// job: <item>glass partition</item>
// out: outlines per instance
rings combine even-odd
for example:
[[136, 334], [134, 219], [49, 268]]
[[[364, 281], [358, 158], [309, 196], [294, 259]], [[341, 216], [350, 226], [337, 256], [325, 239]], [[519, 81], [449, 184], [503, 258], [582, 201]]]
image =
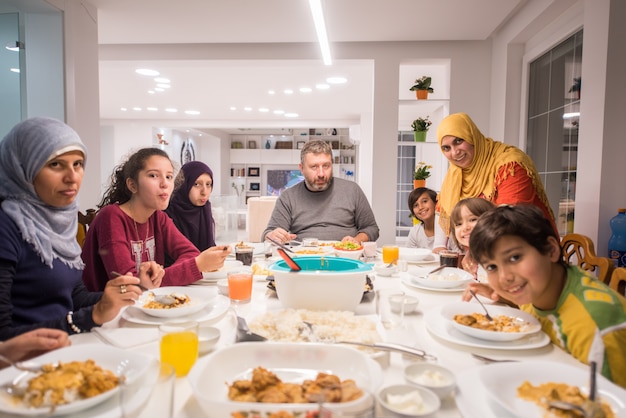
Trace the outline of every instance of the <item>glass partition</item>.
[[0, 93], [0, 116], [0, 139], [16, 124], [22, 120], [21, 103], [20, 57], [19, 18], [18, 13], [0, 13]]

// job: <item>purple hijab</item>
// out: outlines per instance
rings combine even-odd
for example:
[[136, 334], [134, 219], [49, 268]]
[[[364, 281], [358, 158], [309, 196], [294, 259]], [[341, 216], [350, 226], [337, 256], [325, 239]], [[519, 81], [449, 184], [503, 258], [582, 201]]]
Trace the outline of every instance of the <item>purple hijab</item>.
[[192, 161], [182, 165], [181, 170], [184, 175], [184, 181], [174, 192], [166, 212], [183, 235], [185, 235], [201, 252], [210, 247], [215, 246], [215, 223], [212, 215], [211, 202], [209, 201], [203, 206], [196, 206], [191, 203], [189, 199], [189, 192], [200, 175], [208, 173], [214, 182], [213, 172], [207, 165], [199, 161]]

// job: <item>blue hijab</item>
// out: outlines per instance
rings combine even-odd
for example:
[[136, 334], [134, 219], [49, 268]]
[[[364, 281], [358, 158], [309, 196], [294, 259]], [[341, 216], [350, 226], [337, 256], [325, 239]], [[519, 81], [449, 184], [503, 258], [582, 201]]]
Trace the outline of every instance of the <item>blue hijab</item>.
[[213, 172], [205, 163], [198, 161], [192, 161], [185, 164], [181, 167], [184, 177], [184, 182], [174, 192], [166, 212], [180, 231], [201, 251], [211, 247], [215, 246], [215, 225], [212, 213], [211, 202], [209, 201], [203, 206], [195, 206], [189, 199], [189, 192], [200, 175], [207, 173], [214, 182]]
[[8, 133], [0, 143], [0, 195], [2, 210], [15, 222], [24, 240], [31, 245], [44, 263], [52, 268], [52, 262], [54, 258], [73, 268], [80, 269], [84, 266], [80, 257], [81, 249], [76, 240], [78, 204], [77, 200], [68, 206], [60, 208], [51, 207], [42, 201], [35, 191], [33, 183], [37, 175], [49, 160], [68, 151], [80, 150], [86, 158], [86, 149], [77, 133], [64, 123], [55, 119], [43, 117], [34, 117], [19, 123]]

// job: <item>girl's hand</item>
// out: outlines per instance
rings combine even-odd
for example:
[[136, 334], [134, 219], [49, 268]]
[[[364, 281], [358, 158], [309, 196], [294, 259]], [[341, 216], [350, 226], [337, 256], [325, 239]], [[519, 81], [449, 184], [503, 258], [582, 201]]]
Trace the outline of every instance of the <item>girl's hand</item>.
[[212, 247], [207, 249], [201, 253], [196, 257], [196, 262], [197, 266], [200, 271], [215, 271], [222, 267], [226, 258], [232, 251], [229, 245], [224, 246], [220, 246]]
[[139, 269], [138, 276], [140, 280], [140, 284], [144, 287], [148, 289], [156, 288], [160, 287], [165, 273], [164, 267], [153, 261], [148, 261], [146, 262], [142, 262]]
[[139, 278], [129, 275], [123, 275], [108, 281], [105, 287], [102, 297], [94, 306], [92, 314], [92, 319], [96, 324], [101, 325], [115, 318], [121, 309], [125, 306], [133, 305], [142, 293], [141, 289], [137, 286], [140, 282]]

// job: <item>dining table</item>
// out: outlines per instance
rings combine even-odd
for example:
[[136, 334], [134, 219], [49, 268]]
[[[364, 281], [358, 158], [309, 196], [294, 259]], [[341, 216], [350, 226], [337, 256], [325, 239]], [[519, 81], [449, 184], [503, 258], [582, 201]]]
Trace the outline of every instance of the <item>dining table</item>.
[[[521, 362], [536, 360], [568, 365], [585, 370], [589, 368], [558, 347], [550, 343], [531, 341], [527, 344], [498, 344], [494, 348], [488, 343], [471, 344], [446, 333], [445, 324], [440, 323], [440, 307], [461, 300], [462, 289], [430, 289], [416, 285], [410, 279], [410, 270], [414, 267], [424, 268], [437, 267], [439, 262], [435, 261], [416, 264], [408, 263], [408, 271], [399, 271], [388, 277], [377, 275], [373, 270], [369, 275], [372, 280], [374, 292], [389, 289], [395, 290], [418, 298], [418, 306], [414, 312], [404, 315], [402, 322], [392, 329], [384, 329], [381, 336], [385, 342], [401, 344], [422, 350], [436, 357], [435, 363], [446, 367], [455, 374], [457, 385], [454, 395], [444, 399], [436, 416], [443, 418], [495, 418], [499, 415], [492, 408], [482, 385], [478, 383], [478, 371], [487, 364], [473, 357], [472, 353], [495, 359], [503, 359]], [[123, 313], [94, 332], [71, 335], [72, 344], [109, 344], [159, 359], [158, 335], [153, 324], [132, 323]], [[237, 316], [241, 316], [249, 321], [266, 312], [283, 309], [275, 292], [268, 288], [266, 277], [257, 275], [254, 278], [251, 302], [243, 304], [232, 304], [218, 316], [210, 319], [206, 324], [219, 328], [221, 332], [220, 340], [209, 354], [235, 344]], [[177, 418], [193, 418], [206, 415], [196, 399], [187, 377], [177, 377], [175, 383], [173, 416]], [[379, 357], [383, 378], [379, 390], [390, 385], [406, 383], [403, 370], [410, 364], [424, 360], [396, 352], [391, 352], [386, 356]], [[365, 298], [357, 307], [355, 314], [376, 316], [377, 298]], [[276, 260], [262, 256], [254, 258], [254, 263], [266, 266]], [[154, 394], [148, 401], [153, 407], [164, 401]], [[216, 286], [216, 281], [201, 281], [191, 286]], [[378, 405], [376, 417], [385, 417]], [[144, 411], [139, 413], [139, 417], [150, 416]], [[373, 264], [381, 260], [367, 260]], [[264, 341], [256, 344], [269, 344]], [[477, 303], [477, 312], [481, 309]]]

